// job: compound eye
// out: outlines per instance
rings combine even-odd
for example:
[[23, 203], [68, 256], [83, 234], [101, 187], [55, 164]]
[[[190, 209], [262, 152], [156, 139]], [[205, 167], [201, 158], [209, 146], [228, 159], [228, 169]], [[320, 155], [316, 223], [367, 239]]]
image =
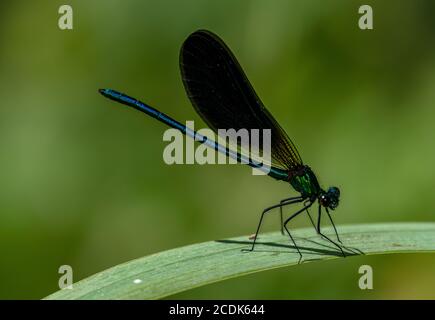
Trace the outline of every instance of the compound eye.
[[334, 196], [338, 197], [340, 196], [340, 192], [339, 188], [335, 187], [330, 187], [328, 190], [328, 194], [334, 195]]

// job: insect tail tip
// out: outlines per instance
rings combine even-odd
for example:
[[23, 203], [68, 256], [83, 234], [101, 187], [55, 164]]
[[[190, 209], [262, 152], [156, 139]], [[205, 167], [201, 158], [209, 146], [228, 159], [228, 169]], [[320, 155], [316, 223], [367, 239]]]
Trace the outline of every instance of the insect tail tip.
[[111, 98], [112, 94], [112, 90], [105, 88], [103, 89], [98, 89], [99, 93], [106, 97]]

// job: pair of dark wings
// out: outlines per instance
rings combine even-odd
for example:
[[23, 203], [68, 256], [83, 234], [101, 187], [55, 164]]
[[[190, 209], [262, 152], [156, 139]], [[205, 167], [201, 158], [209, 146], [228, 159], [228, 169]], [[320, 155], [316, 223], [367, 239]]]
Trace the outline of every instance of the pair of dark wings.
[[[288, 170], [302, 165], [302, 161], [295, 146], [278, 123], [263, 105], [232, 52], [219, 37], [208, 31], [200, 30], [193, 33], [185, 40], [180, 53], [180, 65], [183, 82], [189, 98], [196, 111], [216, 134], [218, 129], [271, 129], [271, 165], [275, 167]], [[262, 151], [261, 142], [258, 147]]]

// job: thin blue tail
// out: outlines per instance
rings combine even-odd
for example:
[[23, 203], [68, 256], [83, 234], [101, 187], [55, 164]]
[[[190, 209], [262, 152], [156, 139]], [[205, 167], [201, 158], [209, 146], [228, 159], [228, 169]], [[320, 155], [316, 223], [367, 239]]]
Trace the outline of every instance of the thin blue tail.
[[184, 134], [203, 144], [205, 144], [211, 148], [233, 159], [237, 160], [237, 162], [245, 164], [262, 171], [278, 180], [284, 180], [287, 176], [286, 171], [276, 168], [270, 167], [254, 162], [248, 157], [229, 149], [189, 128], [161, 112], [153, 108], [138, 100], [111, 89], [100, 89], [99, 92], [104, 96], [110, 99], [131, 107], [145, 113], [161, 122], [166, 124], [171, 127], [179, 130]]

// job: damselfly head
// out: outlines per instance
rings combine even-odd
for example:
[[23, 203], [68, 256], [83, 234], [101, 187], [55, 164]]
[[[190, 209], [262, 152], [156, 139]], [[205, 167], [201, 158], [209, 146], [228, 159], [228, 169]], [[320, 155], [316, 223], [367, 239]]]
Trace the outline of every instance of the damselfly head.
[[339, 202], [340, 192], [339, 188], [335, 187], [331, 187], [319, 197], [319, 200], [321, 205], [330, 209], [333, 210], [338, 206]]

